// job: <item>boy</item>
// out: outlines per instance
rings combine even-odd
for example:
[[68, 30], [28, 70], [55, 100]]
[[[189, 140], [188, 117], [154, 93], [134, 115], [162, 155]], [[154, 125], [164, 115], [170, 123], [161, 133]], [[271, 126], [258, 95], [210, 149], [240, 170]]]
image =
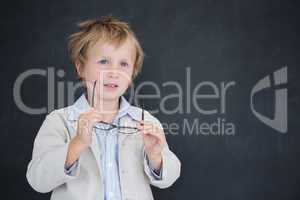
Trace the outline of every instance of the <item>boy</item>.
[[111, 17], [103, 17], [98, 20], [90, 20], [79, 24], [80, 30], [70, 36], [69, 45], [70, 57], [76, 68], [78, 74], [87, 91], [71, 106], [53, 111], [45, 119], [35, 139], [32, 157], [27, 170], [27, 180], [34, 189], [39, 192], [52, 192], [51, 199], [56, 200], [94, 200], [109, 199], [124, 200], [129, 199], [144, 200], [153, 199], [150, 184], [163, 189], [173, 184], [180, 174], [180, 160], [169, 150], [162, 127], [159, 121], [148, 112], [129, 104], [127, 100], [122, 96], [130, 85], [140, 70], [143, 62], [143, 52], [137, 39], [128, 24]]

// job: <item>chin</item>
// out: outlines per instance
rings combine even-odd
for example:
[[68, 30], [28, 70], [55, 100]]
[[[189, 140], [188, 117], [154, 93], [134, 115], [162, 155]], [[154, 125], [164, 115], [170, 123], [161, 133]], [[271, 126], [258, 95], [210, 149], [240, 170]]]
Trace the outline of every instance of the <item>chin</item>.
[[118, 100], [119, 99], [121, 95], [119, 94], [107, 94], [103, 96], [103, 100], [107, 101], [111, 101]]
[[108, 101], [120, 100], [118, 99], [127, 91], [122, 88], [120, 88], [116, 91], [112, 92], [104, 91], [103, 94], [103, 100]]

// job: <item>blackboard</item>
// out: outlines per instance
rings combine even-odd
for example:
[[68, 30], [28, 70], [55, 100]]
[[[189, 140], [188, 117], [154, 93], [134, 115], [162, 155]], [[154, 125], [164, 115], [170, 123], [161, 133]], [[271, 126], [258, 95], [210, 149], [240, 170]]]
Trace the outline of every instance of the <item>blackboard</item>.
[[[291, 0], [214, 1], [210, 0], [188, 1], [65, 1], [26, 1], [2, 2], [1, 11], [1, 76], [0, 82], [2, 94], [0, 123], [2, 128], [0, 144], [1, 160], [1, 194], [4, 199], [49, 199], [50, 194], [40, 194], [31, 189], [26, 180], [25, 174], [27, 165], [31, 157], [33, 140], [47, 112], [68, 104], [67, 99], [60, 102], [55, 95], [52, 103], [44, 113], [32, 115], [22, 111], [16, 104], [14, 93], [15, 84], [21, 74], [31, 69], [37, 69], [44, 73], [54, 73], [55, 89], [58, 83], [76, 82], [77, 78], [74, 67], [69, 61], [66, 48], [68, 35], [76, 30], [76, 22], [109, 14], [130, 22], [145, 51], [146, 56], [141, 75], [135, 81], [136, 87], [146, 81], [157, 84], [160, 90], [160, 98], [144, 101], [145, 105], [164, 125], [179, 124], [179, 130], [172, 134], [168, 132], [167, 137], [170, 148], [182, 161], [182, 173], [180, 179], [169, 189], [162, 190], [153, 188], [155, 199], [205, 199], [214, 200], [225, 199], [248, 200], [257, 199], [288, 200], [300, 198], [299, 125], [299, 50], [299, 2]], [[47, 106], [47, 79], [41, 74], [26, 79], [20, 92], [23, 102], [33, 108]], [[254, 114], [253, 109], [270, 120], [275, 117], [275, 103], [280, 104], [280, 112], [281, 128], [275, 128], [265, 123]], [[268, 76], [271, 85], [256, 93], [251, 100], [251, 92], [257, 83]], [[165, 99], [165, 107], [175, 113], [166, 113], [159, 109], [162, 99], [173, 92], [179, 98]], [[155, 94], [155, 89], [150, 85], [143, 87], [142, 94]], [[280, 90], [287, 92], [286, 100], [283, 95], [277, 99], [276, 92]], [[199, 96], [194, 107], [191, 96], [194, 91]], [[180, 96], [182, 101], [182, 108], [176, 111]], [[196, 128], [191, 131], [185, 126], [194, 124]], [[277, 86], [276, 75], [284, 83]], [[183, 87], [179, 94], [176, 83]], [[286, 118], [282, 111], [286, 106], [287, 110]], [[67, 88], [61, 94], [66, 95]]]

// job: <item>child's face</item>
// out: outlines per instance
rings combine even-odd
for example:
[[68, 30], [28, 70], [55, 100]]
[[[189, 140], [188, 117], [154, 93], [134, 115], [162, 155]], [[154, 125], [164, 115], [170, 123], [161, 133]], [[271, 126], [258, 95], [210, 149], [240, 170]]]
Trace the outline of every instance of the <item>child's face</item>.
[[132, 73], [133, 75], [136, 54], [136, 50], [133, 43], [129, 38], [125, 42], [118, 46], [112, 43], [105, 42], [99, 41], [87, 51], [86, 60], [84, 66], [80, 68], [76, 66], [80, 76], [83, 78], [88, 89], [90, 93], [93, 87], [94, 81], [97, 80], [97, 84], [95, 96], [98, 100], [114, 100], [119, 99], [119, 97], [123, 95], [129, 86], [132, 80]]

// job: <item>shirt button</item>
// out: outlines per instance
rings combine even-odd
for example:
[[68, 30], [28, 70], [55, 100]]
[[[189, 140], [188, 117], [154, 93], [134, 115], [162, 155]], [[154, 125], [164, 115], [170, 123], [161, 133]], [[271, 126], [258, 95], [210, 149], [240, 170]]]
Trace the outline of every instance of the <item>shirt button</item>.
[[108, 164], [109, 169], [110, 168], [112, 168], [112, 163], [110, 161]]

